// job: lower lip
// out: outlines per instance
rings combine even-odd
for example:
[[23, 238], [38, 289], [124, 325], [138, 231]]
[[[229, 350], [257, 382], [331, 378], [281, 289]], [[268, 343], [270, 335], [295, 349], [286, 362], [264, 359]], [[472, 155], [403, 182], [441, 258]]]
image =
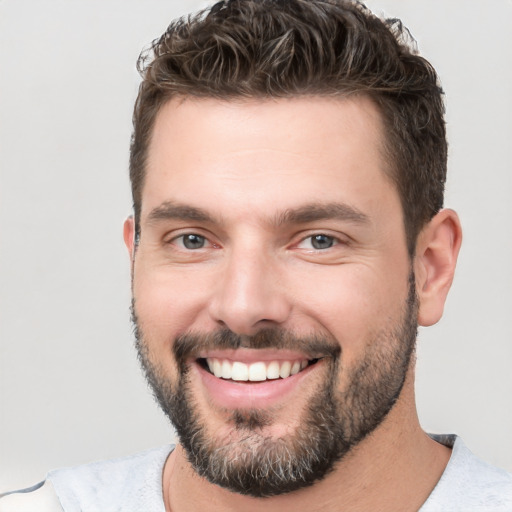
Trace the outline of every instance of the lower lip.
[[282, 379], [268, 380], [260, 382], [244, 381], [243, 382], [224, 379], [215, 377], [195, 361], [192, 365], [193, 372], [198, 374], [208, 395], [217, 406], [230, 409], [250, 409], [270, 407], [278, 404], [287, 398], [313, 372], [321, 365], [321, 360], [313, 365], [309, 366], [300, 372], [287, 378]]

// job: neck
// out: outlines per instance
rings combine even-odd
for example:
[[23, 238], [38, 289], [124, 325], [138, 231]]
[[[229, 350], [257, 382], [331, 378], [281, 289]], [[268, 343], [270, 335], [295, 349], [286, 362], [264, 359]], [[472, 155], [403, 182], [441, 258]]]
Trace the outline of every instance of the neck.
[[207, 509], [212, 512], [220, 511], [279, 512], [283, 510], [312, 510], [353, 512], [363, 510], [378, 510], [384, 512], [405, 512], [418, 510], [426, 500], [438, 481], [450, 457], [450, 450], [429, 438], [420, 427], [416, 412], [413, 388], [413, 372], [410, 371], [399, 399], [382, 424], [342, 459], [331, 473], [314, 485], [288, 494], [267, 498], [255, 498], [236, 494], [211, 483], [196, 474], [190, 465], [183, 449], [179, 445], [167, 461], [163, 474], [164, 498], [167, 512], [200, 511]]

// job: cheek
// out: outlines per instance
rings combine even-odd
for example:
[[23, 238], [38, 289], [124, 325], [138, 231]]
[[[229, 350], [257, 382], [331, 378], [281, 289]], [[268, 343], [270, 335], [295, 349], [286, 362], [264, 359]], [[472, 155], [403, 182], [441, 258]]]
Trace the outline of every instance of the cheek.
[[134, 271], [133, 293], [138, 320], [146, 334], [147, 342], [152, 345], [156, 343], [170, 344], [176, 336], [199, 324], [198, 320], [201, 316], [208, 299], [205, 293], [210, 286], [197, 276], [193, 276], [189, 272], [177, 270], [171, 271], [167, 268], [148, 269], [142, 265]]
[[192, 330], [206, 332], [214, 328], [208, 313], [208, 308], [218, 277], [214, 268], [207, 268], [200, 266], [171, 266], [164, 263], [154, 263], [153, 259], [144, 254], [140, 253], [134, 269], [133, 290], [136, 311], [140, 322], [149, 339], [148, 344], [164, 343], [171, 344], [176, 336]]
[[404, 272], [394, 276], [374, 267], [354, 264], [341, 266], [335, 270], [331, 268], [323, 275], [322, 269], [315, 273], [310, 273], [298, 282], [296, 297], [301, 297], [301, 304], [296, 305], [305, 317], [314, 319], [315, 323], [335, 337], [342, 346], [344, 362], [348, 363], [359, 356], [364, 349], [380, 333], [401, 320], [408, 291], [408, 282]]

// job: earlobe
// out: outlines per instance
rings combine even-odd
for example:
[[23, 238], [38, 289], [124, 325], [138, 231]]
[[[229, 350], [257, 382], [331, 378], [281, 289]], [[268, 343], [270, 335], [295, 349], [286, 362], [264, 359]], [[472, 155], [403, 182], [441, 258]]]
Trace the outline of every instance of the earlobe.
[[416, 287], [419, 303], [418, 324], [424, 326], [433, 325], [439, 321], [443, 313], [445, 301], [453, 280], [458, 255], [462, 240], [462, 232], [459, 218], [455, 211], [448, 209], [443, 209], [424, 227], [417, 240], [415, 263]]
[[123, 228], [123, 235], [124, 241], [129, 253], [131, 259], [133, 262], [135, 247], [135, 226], [134, 217], [130, 216], [125, 220]]

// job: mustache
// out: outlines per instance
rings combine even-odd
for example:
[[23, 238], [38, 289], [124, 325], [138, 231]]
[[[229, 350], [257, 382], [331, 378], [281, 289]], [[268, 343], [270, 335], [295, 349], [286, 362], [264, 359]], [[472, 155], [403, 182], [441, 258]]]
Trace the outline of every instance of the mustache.
[[304, 353], [311, 359], [326, 357], [338, 358], [341, 352], [340, 344], [333, 338], [315, 333], [310, 335], [298, 335], [281, 328], [266, 328], [251, 336], [237, 334], [228, 329], [224, 329], [209, 333], [185, 333], [176, 337], [173, 346], [174, 355], [178, 363], [182, 365], [188, 360], [197, 358], [201, 352], [212, 350], [233, 350], [241, 348], [256, 349], [278, 349], [297, 351]]

